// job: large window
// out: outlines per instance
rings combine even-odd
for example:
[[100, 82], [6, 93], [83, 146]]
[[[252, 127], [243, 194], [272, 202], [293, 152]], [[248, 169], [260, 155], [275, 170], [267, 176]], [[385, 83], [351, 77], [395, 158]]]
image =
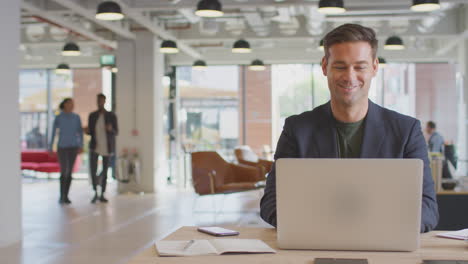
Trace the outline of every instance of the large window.
[[239, 137], [239, 66], [211, 66], [202, 71], [192, 69], [192, 67], [177, 67], [177, 86], [179, 90], [180, 102], [180, 111], [181, 139], [183, 144], [193, 150], [216, 150], [222, 153], [230, 153], [234, 147], [238, 145]]

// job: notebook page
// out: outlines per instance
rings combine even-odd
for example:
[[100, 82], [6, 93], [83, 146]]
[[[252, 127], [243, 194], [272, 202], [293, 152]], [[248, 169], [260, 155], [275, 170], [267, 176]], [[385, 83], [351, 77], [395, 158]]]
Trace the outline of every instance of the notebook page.
[[217, 250], [212, 246], [208, 240], [195, 240], [193, 244], [191, 244], [188, 248], [184, 250], [184, 247], [189, 243], [189, 239], [184, 241], [159, 241], [155, 243], [157, 252], [161, 256], [186, 256], [209, 255], [218, 255]]
[[257, 239], [213, 239], [209, 241], [213, 246], [219, 254], [228, 253], [274, 253], [277, 252], [262, 241]]
[[454, 231], [450, 232], [442, 233], [437, 234], [438, 237], [450, 238], [455, 239], [463, 240], [468, 239], [468, 229], [464, 229], [462, 230]]

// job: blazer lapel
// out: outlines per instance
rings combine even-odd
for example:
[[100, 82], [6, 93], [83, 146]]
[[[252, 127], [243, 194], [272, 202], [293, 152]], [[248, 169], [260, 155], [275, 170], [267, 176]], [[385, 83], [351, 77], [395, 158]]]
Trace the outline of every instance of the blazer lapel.
[[382, 118], [380, 114], [380, 107], [375, 104], [369, 100], [369, 107], [367, 116], [365, 121], [364, 132], [362, 142], [360, 158], [379, 158], [379, 152], [385, 139], [385, 133], [384, 123], [382, 122]]
[[318, 150], [319, 158], [338, 158], [338, 152], [336, 134], [336, 128], [334, 124], [334, 119], [332, 115], [331, 109], [330, 102], [328, 102], [323, 110], [325, 110], [323, 114], [318, 127], [318, 131], [315, 134], [315, 141], [318, 146]]

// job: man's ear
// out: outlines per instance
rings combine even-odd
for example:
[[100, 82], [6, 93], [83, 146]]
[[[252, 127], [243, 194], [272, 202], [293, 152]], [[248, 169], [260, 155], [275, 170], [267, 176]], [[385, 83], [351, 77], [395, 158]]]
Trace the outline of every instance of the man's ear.
[[377, 56], [374, 60], [372, 67], [373, 65], [373, 76], [374, 76], [378, 73], [379, 65], [378, 57]]
[[328, 62], [325, 56], [322, 59], [321, 63], [322, 71], [324, 76], [327, 76], [327, 66]]

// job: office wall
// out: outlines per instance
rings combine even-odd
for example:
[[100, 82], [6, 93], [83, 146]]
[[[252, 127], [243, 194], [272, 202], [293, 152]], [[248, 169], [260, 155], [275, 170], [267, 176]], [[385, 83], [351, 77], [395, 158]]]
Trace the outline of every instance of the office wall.
[[0, 43], [0, 56], [1, 60], [0, 67], [1, 90], [0, 103], [0, 120], [2, 120], [3, 125], [0, 131], [0, 144], [1, 148], [0, 155], [1, 176], [0, 193], [0, 247], [6, 246], [21, 240], [22, 233], [21, 228], [21, 186], [20, 163], [20, 150], [19, 97], [19, 52], [18, 54], [20, 25], [19, 21], [20, 15], [20, 0], [10, 0], [8, 1], [0, 1], [0, 32], [2, 32], [2, 40]]
[[[267, 66], [264, 71], [253, 71], [249, 70], [245, 66], [245, 82], [240, 82], [239, 96], [240, 100], [240, 106], [241, 130], [239, 134], [241, 143], [244, 142], [252, 148], [258, 155], [262, 155], [263, 145], [271, 145], [272, 137], [272, 97], [271, 70], [271, 66]], [[242, 114], [244, 107], [243, 89], [245, 89], [245, 115]], [[243, 138], [243, 126], [245, 126], [245, 142]], [[239, 77], [242, 79], [242, 69]], [[241, 122], [245, 116], [245, 123]]]

